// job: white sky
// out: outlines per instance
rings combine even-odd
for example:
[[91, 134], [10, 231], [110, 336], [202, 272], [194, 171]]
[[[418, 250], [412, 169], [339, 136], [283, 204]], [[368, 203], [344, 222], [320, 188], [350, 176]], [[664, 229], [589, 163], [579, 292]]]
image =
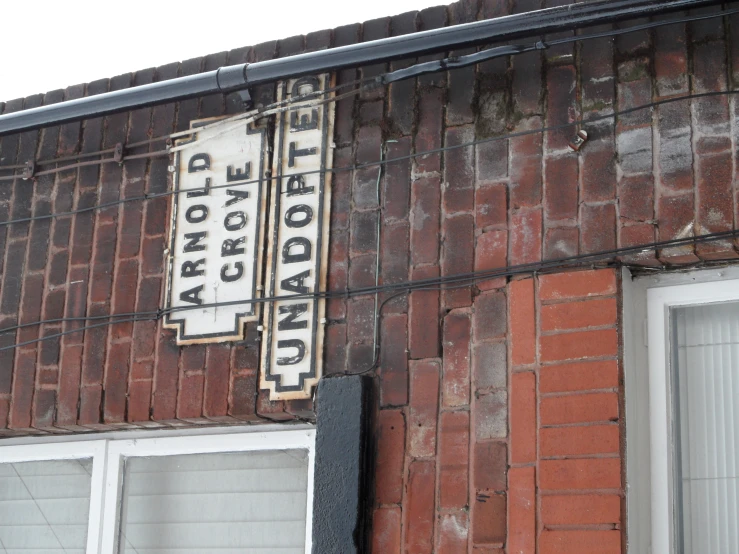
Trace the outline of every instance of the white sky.
[[448, 3], [453, 0], [198, 0], [24, 0], [2, 0], [0, 35], [0, 101], [4, 101], [172, 62], [272, 40]]

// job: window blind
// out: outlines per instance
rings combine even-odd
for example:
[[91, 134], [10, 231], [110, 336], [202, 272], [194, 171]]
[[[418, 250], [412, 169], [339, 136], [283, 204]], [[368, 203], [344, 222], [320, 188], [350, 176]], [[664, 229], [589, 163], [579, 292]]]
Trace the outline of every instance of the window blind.
[[118, 552], [130, 554], [304, 554], [308, 471], [308, 455], [306, 450], [289, 450], [126, 458], [125, 462]]
[[739, 398], [739, 302], [673, 309], [673, 340], [678, 346], [674, 349], [673, 396], [675, 416], [675, 463], [676, 551], [688, 554], [736, 554], [739, 549]]
[[0, 463], [0, 554], [85, 554], [89, 509], [92, 459], [80, 460], [62, 460], [16, 463]]

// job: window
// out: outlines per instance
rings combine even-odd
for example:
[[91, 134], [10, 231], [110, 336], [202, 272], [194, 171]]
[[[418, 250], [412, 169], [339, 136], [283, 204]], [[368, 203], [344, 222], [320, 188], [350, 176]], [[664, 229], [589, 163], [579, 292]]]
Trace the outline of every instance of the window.
[[268, 431], [261, 429], [251, 432], [221, 430], [219, 434], [198, 432], [166, 436], [161, 432], [131, 432], [105, 435], [91, 440], [35, 442], [27, 439], [0, 443], [0, 553], [14, 554], [95, 553], [143, 554], [166, 552], [174, 554], [205, 553], [232, 554], [238, 552], [293, 554], [310, 553], [315, 432], [310, 428]]
[[638, 279], [624, 293], [626, 330], [625, 369], [627, 436], [628, 543], [631, 553], [718, 554], [739, 552], [739, 380], [739, 279], [735, 269]]

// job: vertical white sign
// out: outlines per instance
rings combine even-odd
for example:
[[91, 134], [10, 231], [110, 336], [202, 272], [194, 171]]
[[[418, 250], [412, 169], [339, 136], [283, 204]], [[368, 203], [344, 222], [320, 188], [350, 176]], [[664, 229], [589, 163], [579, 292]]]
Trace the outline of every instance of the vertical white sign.
[[193, 122], [193, 127], [204, 127], [182, 144], [176, 158], [175, 194], [173, 200], [167, 295], [167, 306], [175, 309], [166, 316], [164, 325], [178, 330], [177, 344], [238, 340], [243, 338], [244, 322], [259, 320], [261, 305], [248, 302], [260, 294], [266, 206], [265, 154], [266, 146], [266, 129], [245, 123], [225, 122], [221, 125], [209, 121]]
[[[267, 297], [282, 297], [290, 295], [301, 295], [306, 297], [269, 302], [265, 307], [262, 358], [261, 387], [270, 390], [270, 399], [298, 399], [311, 397], [313, 387], [321, 377], [325, 302], [310, 297], [314, 292], [325, 291], [330, 207], [330, 174], [326, 171], [332, 167], [333, 103], [316, 103], [330, 98], [329, 93], [297, 103], [278, 116], [276, 137], [268, 239]], [[280, 84], [278, 95], [280, 101], [330, 88], [329, 75], [295, 78]]]

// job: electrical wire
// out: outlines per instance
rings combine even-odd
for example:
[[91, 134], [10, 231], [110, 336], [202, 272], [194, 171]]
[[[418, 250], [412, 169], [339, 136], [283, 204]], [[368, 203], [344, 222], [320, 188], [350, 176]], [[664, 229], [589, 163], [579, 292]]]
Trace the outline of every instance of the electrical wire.
[[[724, 90], [690, 94], [661, 99], [630, 108], [625, 109], [560, 124], [505, 134], [413, 153], [407, 155], [354, 165], [334, 168], [297, 172], [291, 175], [308, 175], [330, 173], [348, 172], [410, 160], [415, 158], [488, 143], [517, 138], [591, 124], [596, 122], [619, 117], [643, 110], [681, 101], [739, 94], [739, 90]], [[197, 187], [189, 188], [185, 191], [179, 190], [174, 190], [131, 197], [80, 209], [4, 221], [0, 221], [0, 226], [50, 219], [97, 211], [131, 202], [149, 200], [156, 198], [172, 196], [184, 192], [192, 192], [249, 185], [264, 181], [268, 182], [280, 178], [276, 176], [266, 176], [262, 179], [256, 179], [220, 185], [213, 185], [209, 187]]]
[[[529, 45], [509, 45], [492, 48], [461, 57], [451, 57], [436, 61], [423, 63], [370, 78], [360, 79], [337, 85], [325, 90], [317, 91], [275, 102], [263, 108], [228, 118], [225, 121], [252, 117], [256, 119], [275, 113], [274, 109], [283, 106], [328, 94], [349, 87], [358, 86], [372, 88], [428, 73], [464, 67], [497, 57], [514, 55], [536, 50], [542, 50], [554, 46], [602, 38], [610, 38], [626, 34], [664, 26], [705, 20], [728, 16], [739, 13], [739, 9], [718, 11], [714, 13], [653, 22], [632, 26], [628, 28], [550, 40], [541, 40]], [[124, 145], [124, 149], [130, 149], [197, 133], [202, 128], [195, 128]], [[116, 149], [109, 149], [99, 151], [34, 162], [37, 166], [113, 153]], [[49, 174], [76, 168], [81, 166], [73, 165], [37, 173], [36, 175]], [[25, 169], [24, 165], [0, 166], [0, 171], [12, 169]], [[10, 181], [23, 176], [0, 176], [0, 181]], [[111, 163], [118, 160], [110, 158], [95, 161], [101, 163]], [[363, 92], [362, 88], [346, 95]], [[137, 159], [129, 156], [123, 159]], [[215, 124], [221, 124], [224, 120], [220, 120]]]
[[[737, 238], [739, 234], [739, 228], [731, 230], [613, 249], [542, 261], [471, 272], [372, 287], [247, 299], [190, 306], [180, 306], [163, 309], [153, 312], [139, 312], [64, 319], [46, 320], [0, 329], [0, 334], [12, 332], [24, 327], [64, 321], [76, 321], [121, 318], [33, 339], [16, 344], [0, 347], [0, 351], [12, 349], [63, 336], [74, 333], [121, 323], [156, 320], [169, 313], [247, 304], [260, 304], [272, 302], [306, 299], [312, 300], [346, 298], [393, 292], [400, 294], [417, 291], [436, 290], [447, 290], [469, 286], [481, 281], [503, 277], [507, 277], [587, 266], [605, 262], [612, 263], [618, 257], [641, 254], [661, 249], [695, 245], [705, 243]], [[380, 313], [385, 304], [394, 297], [384, 300], [380, 308]], [[619, 261], [618, 265], [628, 265]]]

